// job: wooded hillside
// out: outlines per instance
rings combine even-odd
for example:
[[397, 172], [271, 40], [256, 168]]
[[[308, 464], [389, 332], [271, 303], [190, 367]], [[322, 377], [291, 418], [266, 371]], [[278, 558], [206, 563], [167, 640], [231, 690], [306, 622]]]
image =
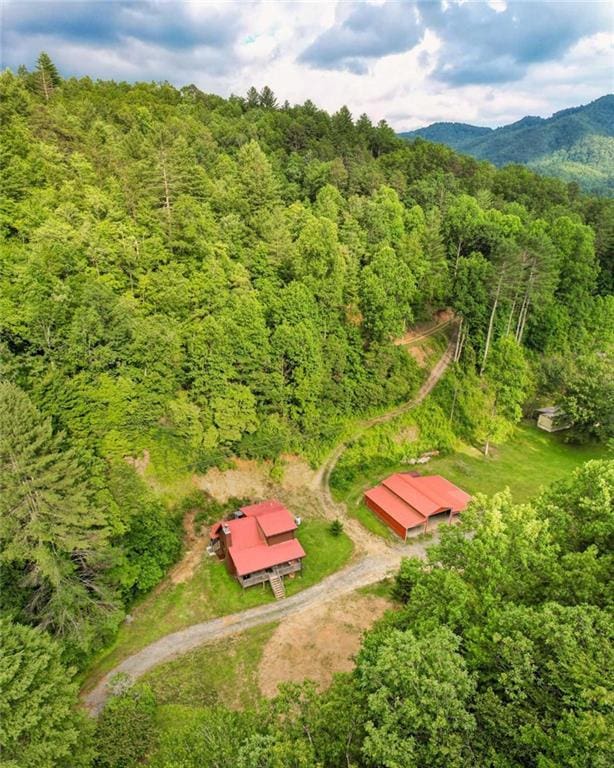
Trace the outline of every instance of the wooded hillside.
[[[41, 706], [12, 720], [2, 742], [11, 765], [91, 765], [93, 754], [86, 727], [72, 706], [76, 691], [62, 665], [84, 666], [100, 647], [110, 643], [129, 606], [158, 583], [180, 552], [179, 506], [170, 508], [133, 472], [134, 456], [160, 447], [189, 471], [202, 471], [233, 456], [276, 459], [284, 451], [321, 456], [351, 420], [410, 398], [424, 375], [413, 358], [392, 342], [412, 324], [450, 306], [458, 319], [460, 356], [452, 395], [467, 440], [496, 443], [521, 416], [526, 397], [536, 393], [562, 401], [574, 422], [573, 438], [605, 441], [613, 435], [611, 353], [614, 311], [612, 298], [613, 202], [581, 196], [577, 188], [518, 167], [497, 168], [421, 140], [410, 145], [364, 115], [355, 120], [344, 106], [331, 116], [312, 104], [280, 105], [269, 88], [225, 100], [190, 87], [63, 79], [44, 54], [35, 71], [2, 74], [2, 260], [0, 264], [0, 502], [1, 605], [6, 647], [23, 649], [3, 659], [0, 676], [10, 690], [9, 711], [25, 712], [34, 696]], [[469, 667], [482, 664], [484, 680], [493, 680], [491, 640], [461, 658], [453, 617], [448, 615], [433, 647], [442, 647], [450, 685], [460, 686], [441, 712], [454, 763], [439, 750], [424, 752], [417, 765], [471, 764], [465, 744], [482, 724], [505, 717], [507, 739], [519, 720], [512, 706], [493, 699]], [[352, 742], [350, 758], [358, 765], [410, 765], [403, 752], [381, 751], [397, 726], [389, 719], [389, 702], [369, 697], [382, 685], [377, 667], [404, 645], [426, 650], [432, 640], [412, 637], [402, 621], [380, 650], [366, 645], [357, 675], [332, 690], [326, 708], [342, 697], [349, 723], [360, 708], [360, 742]], [[278, 765], [347, 765], [341, 737], [331, 757], [298, 736], [288, 745], [278, 736], [276, 714], [267, 716], [270, 729], [249, 730], [247, 747], [234, 744], [224, 765]], [[548, 653], [539, 612], [554, 622], [559, 610], [544, 603], [560, 594], [565, 606], [577, 603], [553, 549], [553, 583], [539, 584], [507, 615], [475, 615], [510, 634], [516, 625]], [[150, 694], [135, 691], [115, 704], [123, 725], [100, 726], [97, 749], [115, 749], [152, 727]], [[581, 622], [590, 646], [602, 628], [598, 610], [565, 607], [562, 627]], [[559, 708], [577, 679], [571, 675], [551, 701], [535, 706], [531, 724]], [[449, 538], [442, 552], [450, 562], [472, 556], [460, 539]], [[411, 585], [439, 576], [412, 572], [400, 580], [404, 601]], [[133, 765], [144, 753], [134, 746], [135, 755], [95, 765]], [[448, 417], [434, 404], [433, 419], [450, 432]], [[504, 698], [525, 696], [519, 676], [518, 687], [504, 688]], [[603, 605], [601, 587], [590, 584], [591, 602]], [[307, 706], [314, 692], [308, 689], [292, 706]], [[540, 736], [528, 734], [527, 742], [537, 755]], [[509, 641], [511, 674], [520, 675]], [[198, 753], [189, 742], [183, 767]], [[495, 755], [489, 764], [519, 766]], [[458, 636], [472, 643], [469, 623]], [[441, 579], [459, 580], [445, 565]], [[299, 709], [288, 715], [298, 730]], [[389, 722], [379, 735], [373, 723]]]
[[549, 118], [527, 116], [512, 124], [493, 129], [458, 123], [436, 123], [421, 129], [400, 134], [406, 138], [420, 137], [431, 141], [440, 142], [477, 158], [490, 161], [499, 166], [509, 163], [522, 163], [539, 172], [579, 184], [585, 191], [614, 196], [614, 95], [610, 94], [585, 105], [559, 111]]
[[[498, 170], [440, 146], [400, 141], [386, 124], [373, 125], [365, 115], [355, 121], [345, 107], [330, 116], [313, 105], [279, 105], [269, 89], [225, 100], [188, 86], [62, 80], [47, 56], [41, 56], [37, 71], [2, 74], [4, 138], [2, 224], [5, 254], [1, 266], [3, 467], [12, 466], [3, 489], [11, 522], [3, 535], [10, 588], [2, 595], [12, 610], [66, 638], [76, 659], [102, 641], [92, 626], [116, 626], [119, 605], [155, 585], [178, 551], [178, 532], [123, 459], [156, 445], [170, 446], [184, 466], [202, 470], [231, 454], [270, 459], [287, 450], [317, 455], [351, 417], [409, 398], [421, 375], [413, 358], [391, 342], [409, 325], [450, 304], [459, 317], [465, 370], [486, 373], [478, 412], [491, 414], [478, 431], [486, 442], [504, 433], [503, 424], [517, 419], [528, 387], [525, 356], [542, 355], [550, 364], [539, 366], [540, 387], [564, 395], [562, 381], [573, 381], [573, 356], [603, 352], [611, 326], [612, 203], [580, 196], [576, 188], [515, 167]], [[576, 401], [579, 423], [608, 425], [588, 405], [579, 367]], [[43, 530], [34, 522], [59, 494], [72, 510], [68, 517], [47, 516]], [[606, 362], [593, 356], [595, 371]]]

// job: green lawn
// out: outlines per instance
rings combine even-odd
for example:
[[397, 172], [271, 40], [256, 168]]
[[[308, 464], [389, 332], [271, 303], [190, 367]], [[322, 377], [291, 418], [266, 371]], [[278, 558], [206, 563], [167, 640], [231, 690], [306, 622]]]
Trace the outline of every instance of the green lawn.
[[[104, 674], [125, 658], [166, 634], [215, 617], [233, 613], [274, 600], [268, 584], [244, 589], [227, 572], [224, 564], [216, 558], [206, 555], [193, 577], [188, 583], [166, 587], [156, 594], [151, 594], [139, 605], [134, 608], [132, 623], [122, 625], [113, 644], [97, 657], [84, 677], [86, 688], [91, 686]], [[329, 534], [327, 521], [320, 519], [304, 519], [297, 534], [307, 554], [302, 573], [293, 579], [286, 579], [286, 593], [290, 595], [314, 584], [343, 566], [349, 560], [354, 546], [346, 533], [336, 537]]]
[[[540, 492], [546, 486], [569, 475], [574, 469], [590, 459], [604, 458], [609, 454], [604, 446], [573, 446], [562, 441], [564, 433], [550, 434], [538, 429], [534, 425], [524, 424], [517, 428], [513, 437], [504, 445], [494, 448], [490, 457], [484, 457], [474, 449], [466, 448], [444, 457], [434, 459], [418, 469], [425, 474], [440, 474], [472, 494], [482, 492], [490, 495], [507, 487], [511, 489], [514, 499], [520, 503], [526, 501]], [[355, 479], [347, 490], [332, 490], [336, 500], [345, 502], [350, 515], [356, 518], [372, 532], [387, 537], [394, 536], [389, 530], [363, 503], [362, 496], [364, 490], [378, 483], [384, 476], [396, 471], [406, 471], [411, 468], [406, 464], [391, 465], [383, 470], [385, 462], [379, 461], [374, 467], [365, 466], [365, 471]]]
[[387, 599], [391, 599], [391, 592], [394, 582], [392, 578], [386, 578], [378, 582], [359, 588], [357, 592], [364, 595], [372, 595], [378, 597], [382, 597]]
[[265, 645], [278, 624], [272, 623], [253, 628], [233, 637], [205, 645], [172, 661], [160, 665], [144, 676], [143, 681], [151, 686], [159, 704], [197, 707], [223, 704], [228, 707], [244, 709], [256, 705], [260, 697], [258, 682], [258, 669]]
[[532, 425], [525, 424], [517, 428], [513, 438], [507, 443], [494, 450], [491, 457], [478, 456], [459, 453], [432, 460], [424, 470], [443, 475], [472, 494], [479, 492], [492, 494], [506, 487], [510, 487], [515, 501], [524, 503], [552, 483], [567, 477], [579, 466], [588, 460], [608, 457], [606, 446], [574, 446], [563, 442], [564, 433], [549, 434]]

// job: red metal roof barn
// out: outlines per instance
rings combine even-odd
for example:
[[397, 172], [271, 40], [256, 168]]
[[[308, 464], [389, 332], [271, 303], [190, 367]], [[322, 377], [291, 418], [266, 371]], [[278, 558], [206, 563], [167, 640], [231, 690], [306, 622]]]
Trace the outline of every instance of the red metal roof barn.
[[366, 505], [401, 538], [406, 539], [409, 534], [426, 531], [430, 520], [446, 515], [450, 522], [453, 516], [464, 510], [472, 497], [440, 475], [416, 476], [409, 473], [397, 473], [387, 478], [379, 485], [365, 492], [364, 497]]

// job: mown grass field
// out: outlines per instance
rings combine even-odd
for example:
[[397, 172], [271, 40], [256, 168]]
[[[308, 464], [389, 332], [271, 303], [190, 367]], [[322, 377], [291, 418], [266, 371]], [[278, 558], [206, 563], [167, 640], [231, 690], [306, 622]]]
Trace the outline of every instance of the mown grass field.
[[[90, 667], [85, 678], [86, 689], [94, 685], [97, 680], [123, 659], [163, 636], [188, 626], [216, 617], [241, 611], [274, 600], [269, 585], [243, 589], [235, 579], [228, 574], [223, 563], [214, 557], [205, 556], [193, 577], [184, 584], [168, 585], [146, 597], [132, 612], [133, 621], [122, 625], [114, 643], [101, 654]], [[286, 594], [291, 595], [314, 584], [344, 566], [352, 555], [353, 545], [346, 533], [334, 537], [328, 530], [329, 523], [322, 519], [304, 519], [297, 535], [307, 554], [302, 573], [293, 579], [286, 579]]]
[[[549, 434], [530, 424], [523, 424], [517, 428], [513, 437], [505, 444], [493, 449], [490, 456], [485, 457], [475, 449], [465, 446], [450, 455], [433, 459], [427, 464], [417, 468], [424, 474], [441, 474], [471, 494], [484, 493], [489, 495], [509, 487], [516, 502], [526, 502], [550, 484], [567, 476], [583, 463], [591, 459], [605, 458], [611, 455], [604, 446], [574, 446], [564, 442], [564, 433]], [[341, 491], [335, 489], [333, 476], [333, 495], [336, 500], [346, 502], [349, 515], [357, 518], [368, 530], [385, 537], [392, 537], [393, 533], [361, 502], [364, 490], [376, 484], [385, 476], [396, 471], [406, 471], [411, 468], [405, 463], [383, 467], [382, 462], [373, 467], [365, 466], [365, 471], [353, 481], [350, 487]]]
[[564, 442], [564, 433], [549, 434], [532, 425], [525, 424], [517, 428], [515, 435], [508, 443], [494, 450], [491, 457], [460, 452], [444, 457], [435, 459], [427, 465], [428, 471], [444, 475], [453, 482], [465, 488], [470, 493], [482, 492], [490, 495], [506, 487], [511, 489], [514, 498], [518, 503], [527, 501], [553, 482], [563, 479], [588, 460], [612, 457], [605, 447], [596, 445], [576, 446]]
[[258, 670], [264, 647], [276, 628], [276, 622], [248, 629], [241, 634], [216, 642], [207, 644], [172, 661], [160, 665], [142, 677], [142, 682], [150, 685], [160, 705], [178, 705], [194, 707], [211, 706], [220, 704], [237, 709], [244, 709], [256, 705], [260, 698], [258, 679]]

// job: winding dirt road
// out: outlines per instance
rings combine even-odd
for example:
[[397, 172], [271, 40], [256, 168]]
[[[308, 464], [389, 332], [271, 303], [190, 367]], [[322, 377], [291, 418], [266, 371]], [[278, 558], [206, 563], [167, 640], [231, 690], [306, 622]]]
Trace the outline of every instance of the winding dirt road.
[[372, 426], [389, 421], [415, 407], [425, 399], [445, 372], [452, 359], [455, 345], [454, 333], [448, 347], [431, 372], [414, 399], [384, 414], [364, 421], [350, 439], [338, 445], [315, 474], [313, 488], [317, 490], [326, 516], [343, 518], [345, 529], [356, 545], [360, 559], [352, 564], [291, 597], [233, 614], [200, 623], [170, 634], [152, 643], [123, 661], [101, 679], [93, 689], [82, 696], [83, 702], [91, 715], [98, 715], [108, 695], [108, 684], [115, 675], [122, 672], [135, 680], [160, 663], [168, 661], [207, 642], [230, 636], [258, 625], [280, 620], [305, 608], [333, 601], [364, 586], [378, 582], [397, 569], [402, 557], [412, 556], [425, 557], [426, 542], [393, 543], [385, 541], [366, 530], [354, 519], [348, 517], [344, 505], [334, 501], [330, 489], [330, 478], [336, 464], [347, 446]]

